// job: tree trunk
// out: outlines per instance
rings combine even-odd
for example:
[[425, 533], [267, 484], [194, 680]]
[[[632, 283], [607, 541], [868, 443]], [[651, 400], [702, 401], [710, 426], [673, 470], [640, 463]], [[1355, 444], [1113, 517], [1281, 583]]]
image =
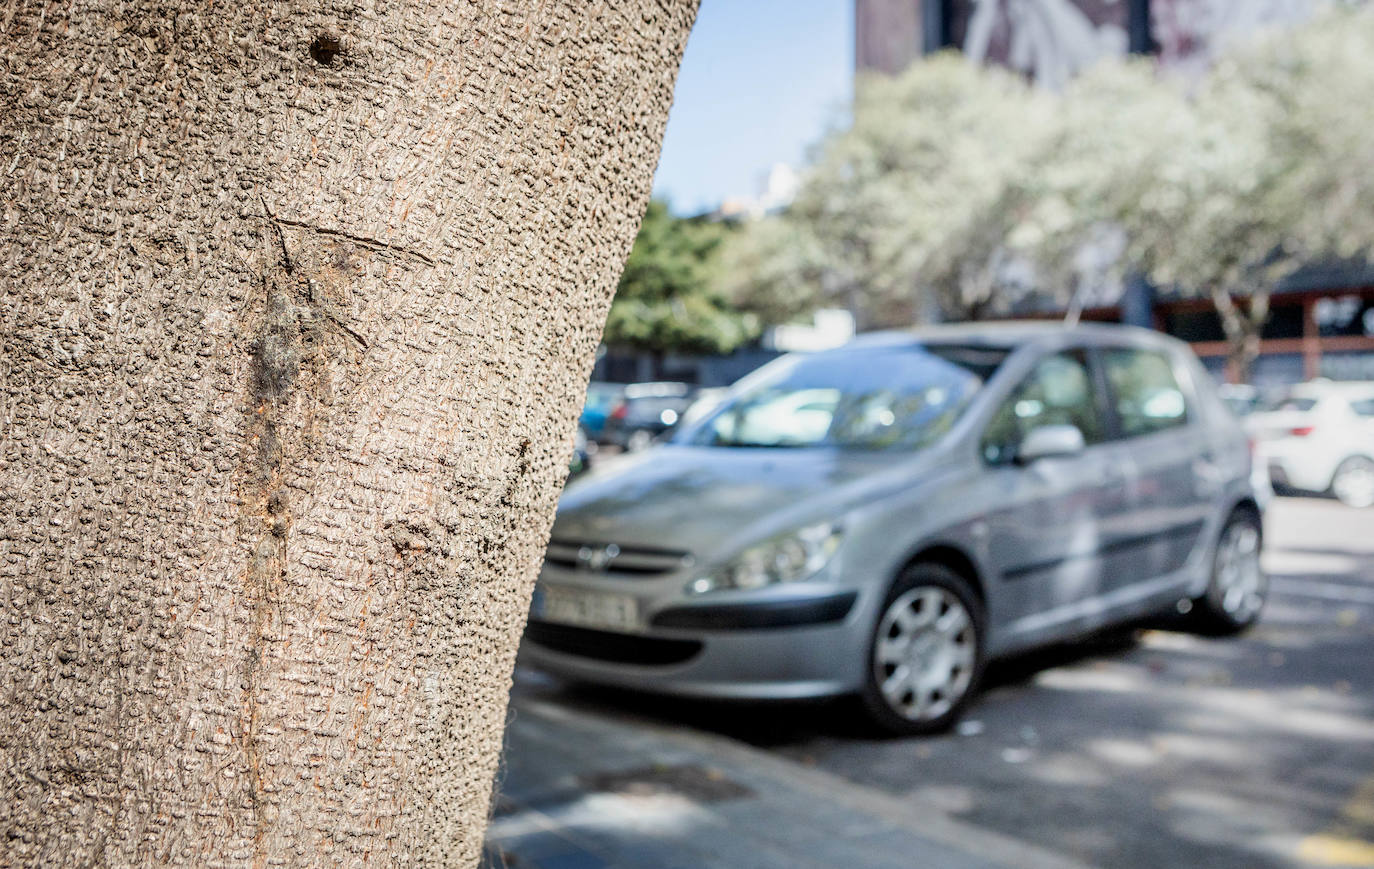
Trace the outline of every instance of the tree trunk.
[[0, 626], [0, 865], [473, 864], [480, 850], [517, 642], [570, 452], [575, 419], [616, 279], [644, 209], [694, 0], [498, 2], [250, 0], [199, 7], [161, 0], [0, 0]]
[[1247, 310], [1243, 310], [1236, 303], [1229, 290], [1219, 287], [1212, 288], [1212, 300], [1220, 318], [1228, 346], [1227, 368], [1230, 379], [1238, 383], [1250, 383], [1253, 366], [1260, 354], [1260, 343], [1263, 329], [1269, 318], [1271, 287], [1256, 287], [1251, 293]]

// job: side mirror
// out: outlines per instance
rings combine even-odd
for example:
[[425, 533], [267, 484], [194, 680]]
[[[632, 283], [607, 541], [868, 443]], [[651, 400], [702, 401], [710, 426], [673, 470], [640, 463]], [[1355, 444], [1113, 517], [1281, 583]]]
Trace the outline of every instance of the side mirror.
[[1016, 452], [1016, 462], [1024, 466], [1040, 459], [1054, 457], [1068, 457], [1082, 453], [1085, 448], [1085, 440], [1081, 431], [1074, 425], [1063, 424], [1041, 426], [1031, 430], [1024, 438]]

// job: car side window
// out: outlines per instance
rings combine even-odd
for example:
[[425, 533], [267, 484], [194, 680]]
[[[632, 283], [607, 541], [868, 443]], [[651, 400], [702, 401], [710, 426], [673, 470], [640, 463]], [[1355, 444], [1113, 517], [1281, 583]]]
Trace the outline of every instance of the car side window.
[[1350, 404], [1352, 409], [1358, 416], [1365, 417], [1374, 418], [1374, 398], [1370, 399], [1351, 401]]
[[1051, 355], [1041, 360], [996, 412], [985, 430], [980, 449], [983, 458], [990, 464], [1004, 464], [1012, 461], [1023, 438], [1033, 429], [1049, 425], [1075, 425], [1082, 433], [1086, 444], [1100, 443], [1105, 439], [1105, 427], [1094, 392], [1093, 379], [1084, 355], [1078, 350]]
[[1176, 379], [1171, 361], [1164, 353], [1126, 348], [1109, 348], [1102, 351], [1103, 366], [1112, 395], [1113, 406], [1120, 423], [1122, 435], [1128, 437], [1144, 435], [1185, 425], [1188, 419], [1187, 400]]

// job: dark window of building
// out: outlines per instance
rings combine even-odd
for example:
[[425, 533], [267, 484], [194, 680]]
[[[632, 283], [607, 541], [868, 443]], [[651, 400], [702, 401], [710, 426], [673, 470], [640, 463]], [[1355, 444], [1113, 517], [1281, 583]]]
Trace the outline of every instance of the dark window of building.
[[1216, 312], [1210, 309], [1197, 309], [1167, 312], [1164, 316], [1164, 331], [1182, 340], [1192, 342], [1209, 342], [1226, 340], [1220, 319]]
[[1303, 337], [1304, 331], [1304, 311], [1302, 306], [1297, 303], [1273, 307], [1268, 320], [1262, 332], [1262, 339], [1290, 339]]
[[1153, 53], [1158, 47], [1153, 38], [1151, 31], [1149, 0], [1128, 0], [1128, 17], [1129, 51], [1138, 54], [1146, 54]]

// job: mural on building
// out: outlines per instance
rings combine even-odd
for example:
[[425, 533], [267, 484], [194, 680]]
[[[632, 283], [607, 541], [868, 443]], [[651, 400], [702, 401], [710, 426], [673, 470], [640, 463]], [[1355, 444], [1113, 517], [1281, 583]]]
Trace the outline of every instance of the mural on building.
[[1201, 75], [1228, 42], [1265, 25], [1291, 23], [1306, 17], [1327, 0], [1151, 0], [1151, 26], [1161, 64], [1189, 75]]
[[1073, 75], [1106, 56], [1124, 54], [1128, 51], [1127, 0], [954, 0], [949, 6], [948, 24], [951, 41], [973, 60], [1001, 64], [1023, 72], [1045, 87], [1061, 88]]

